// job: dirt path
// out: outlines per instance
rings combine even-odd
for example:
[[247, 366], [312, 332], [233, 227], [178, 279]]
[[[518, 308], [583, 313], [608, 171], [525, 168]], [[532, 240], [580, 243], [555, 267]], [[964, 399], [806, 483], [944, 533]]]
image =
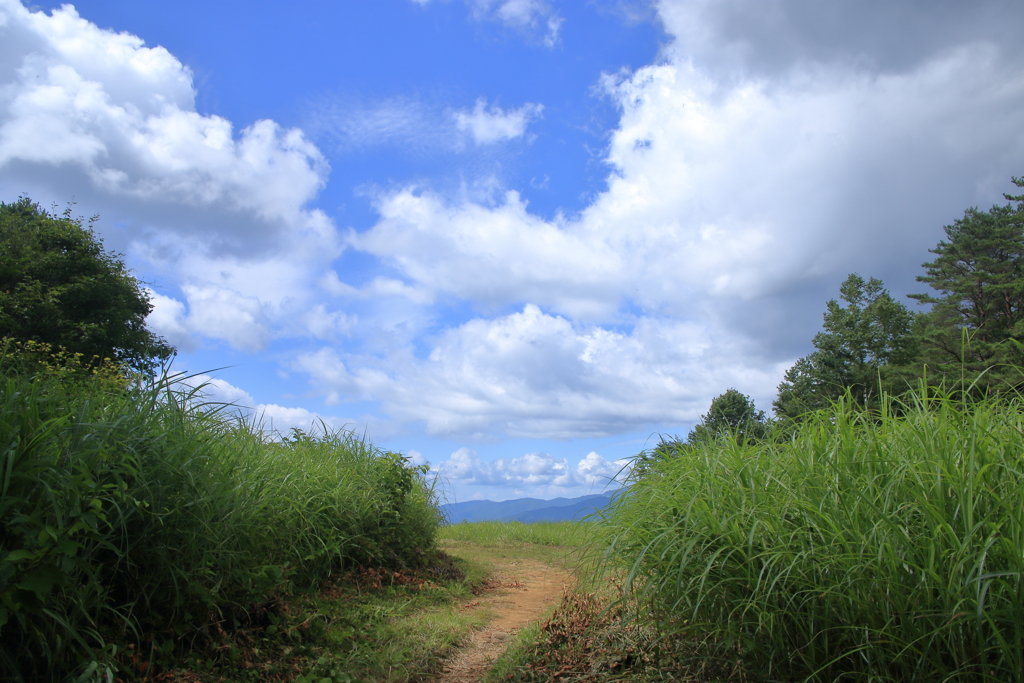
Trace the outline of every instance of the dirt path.
[[484, 630], [475, 632], [470, 642], [450, 658], [436, 683], [477, 683], [507, 646], [510, 636], [530, 622], [542, 617], [556, 604], [569, 584], [570, 578], [567, 573], [532, 559], [520, 559], [497, 567], [491, 578], [487, 592], [465, 605], [464, 609], [488, 609], [495, 614]]

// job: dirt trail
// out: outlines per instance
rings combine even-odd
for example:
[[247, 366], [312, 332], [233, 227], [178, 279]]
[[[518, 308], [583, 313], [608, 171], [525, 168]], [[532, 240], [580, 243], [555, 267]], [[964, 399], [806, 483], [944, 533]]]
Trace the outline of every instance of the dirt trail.
[[465, 605], [464, 609], [490, 609], [495, 615], [484, 629], [473, 634], [470, 642], [458, 650], [448, 661], [436, 683], [477, 683], [507, 646], [511, 635], [529, 623], [545, 615], [559, 600], [571, 579], [566, 572], [531, 559], [520, 559], [497, 566], [491, 578], [486, 592]]

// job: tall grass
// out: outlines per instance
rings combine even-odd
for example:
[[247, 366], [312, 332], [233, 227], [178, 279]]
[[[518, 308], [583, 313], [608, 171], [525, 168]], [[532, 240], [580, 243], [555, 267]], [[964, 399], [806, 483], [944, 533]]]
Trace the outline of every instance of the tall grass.
[[989, 403], [967, 407], [949, 400], [921, 397], [899, 407], [899, 417], [890, 402], [881, 415], [868, 415], [841, 404], [808, 420], [785, 442], [751, 445], [728, 442], [701, 445], [655, 464], [606, 515], [606, 562], [626, 573], [629, 593], [668, 637], [705, 643], [700, 655], [732, 665], [754, 679], [829, 681], [1024, 681], [1024, 416], [1019, 403]]
[[87, 678], [110, 679], [119, 646], [146, 638], [152, 649], [166, 654], [216, 630], [236, 627], [265, 606], [276, 591], [312, 585], [340, 569], [355, 565], [414, 566], [430, 554], [440, 517], [431, 491], [400, 455], [385, 453], [347, 432], [275, 441], [220, 406], [206, 404], [164, 382], [126, 390], [88, 381], [76, 382], [14, 372], [0, 382], [0, 678], [7, 680], [59, 680], [72, 673]]

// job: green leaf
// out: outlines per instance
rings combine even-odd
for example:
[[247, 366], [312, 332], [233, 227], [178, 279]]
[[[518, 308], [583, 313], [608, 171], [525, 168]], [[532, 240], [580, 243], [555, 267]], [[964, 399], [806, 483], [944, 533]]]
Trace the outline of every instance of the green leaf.
[[39, 599], [43, 599], [52, 589], [54, 585], [60, 582], [64, 579], [64, 573], [54, 565], [46, 564], [35, 568], [22, 577], [22, 580], [17, 584], [18, 588], [34, 593]]
[[10, 552], [3, 560], [3, 561], [12, 563], [21, 561], [27, 559], [33, 559], [38, 556], [35, 552], [22, 549]]
[[58, 550], [69, 557], [74, 556], [83, 546], [78, 542], [66, 539], [58, 543]]

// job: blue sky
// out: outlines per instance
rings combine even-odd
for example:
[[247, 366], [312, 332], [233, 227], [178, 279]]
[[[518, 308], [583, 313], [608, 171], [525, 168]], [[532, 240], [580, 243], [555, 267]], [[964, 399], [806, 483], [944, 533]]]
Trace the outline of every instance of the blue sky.
[[0, 201], [26, 194], [46, 205], [74, 200], [81, 215], [101, 214], [98, 230], [152, 289], [151, 327], [178, 346], [177, 369], [210, 374], [212, 396], [234, 401], [276, 428], [307, 427], [316, 419], [364, 432], [378, 444], [431, 464], [453, 498], [579, 495], [599, 490], [627, 459], [665, 434], [685, 434], [716, 395], [735, 387], [768, 409], [784, 370], [809, 349], [826, 303], [850, 271], [881, 278], [898, 297], [922, 289], [914, 279], [943, 230], [968, 207], [998, 203], [1024, 165], [1024, 50], [1016, 34], [1024, 7], [1013, 3], [688, 0], [391, 0], [305, 3], [79, 2], [75, 6], [0, 0]]

